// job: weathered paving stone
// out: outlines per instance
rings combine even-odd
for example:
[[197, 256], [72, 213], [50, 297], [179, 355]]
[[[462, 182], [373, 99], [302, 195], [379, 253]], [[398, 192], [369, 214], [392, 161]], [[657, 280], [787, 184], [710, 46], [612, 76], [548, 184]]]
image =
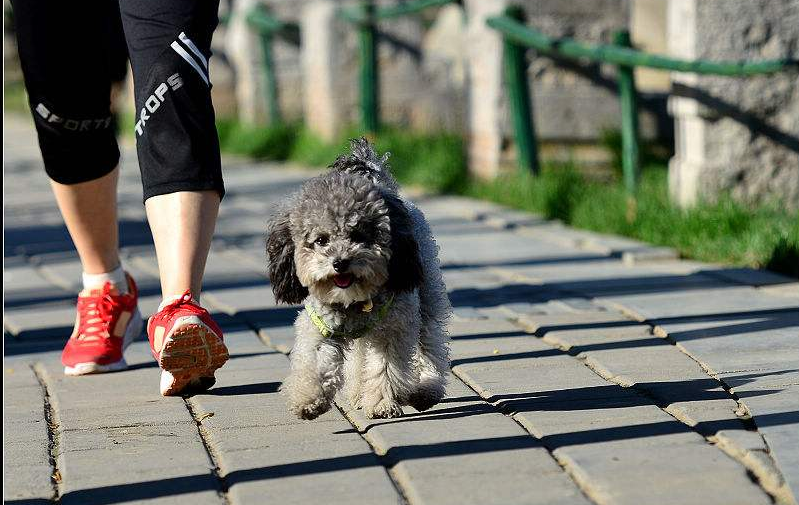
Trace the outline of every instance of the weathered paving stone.
[[34, 306], [24, 306], [7, 310], [4, 314], [4, 328], [15, 337], [14, 343], [28, 343], [32, 341], [56, 341], [65, 342], [72, 330], [75, 319], [75, 310], [74, 301], [70, 301]]
[[[208, 393], [187, 400], [158, 396], [158, 370], [143, 340], [127, 351], [130, 372], [74, 379], [62, 377], [58, 357], [74, 321], [74, 295], [80, 284], [80, 268], [45, 176], [30, 122], [5, 122], [5, 366], [25, 373], [6, 380], [6, 466], [15, 465], [14, 479], [5, 478], [20, 500], [46, 500], [52, 491], [41, 395], [29, 364], [42, 362], [60, 418], [56, 451], [64, 503], [305, 503], [309, 502], [416, 503], [766, 503], [767, 497], [728, 454], [744, 464], [781, 505], [795, 502], [789, 484], [797, 485], [799, 369], [796, 340], [799, 284], [764, 272], [673, 259], [673, 253], [629, 239], [576, 230], [491, 203], [457, 197], [419, 196], [418, 201], [439, 240], [444, 273], [454, 306], [453, 355], [455, 370], [482, 398], [453, 377], [448, 399], [429, 412], [389, 421], [367, 421], [357, 411], [348, 413], [357, 430], [335, 410], [312, 423], [291, 419], [276, 388], [286, 372], [287, 360], [262, 344], [287, 353], [292, 346], [297, 307], [276, 306], [265, 274], [264, 231], [274, 204], [316, 173], [242, 160], [225, 160], [227, 188], [208, 265], [203, 298], [225, 329], [232, 360], [217, 373], [219, 383]], [[119, 190], [123, 262], [140, 284], [142, 313], [152, 313], [161, 299], [157, 265], [143, 207], [134, 150], [126, 146]], [[538, 324], [536, 337], [526, 333], [507, 318]], [[645, 323], [618, 318], [617, 309]], [[706, 374], [722, 381], [740, 403]], [[391, 476], [405, 494], [400, 498]]]
[[448, 399], [423, 414], [406, 407], [403, 418], [383, 421], [365, 419], [360, 410], [348, 413], [360, 430], [391, 463], [395, 473], [411, 504], [545, 503], [549, 504], [590, 503], [542, 446], [515, 423], [486, 404], [455, 378], [448, 387]]
[[271, 288], [268, 284], [258, 286], [206, 292], [206, 299], [220, 310], [245, 322], [253, 329], [258, 331], [263, 341], [282, 352], [288, 352], [293, 344], [294, 336], [293, 324], [301, 307], [276, 304]]
[[[603, 302], [626, 311], [630, 314], [655, 326], [656, 334], [668, 338], [730, 386], [747, 408], [769, 447], [795, 497], [799, 488], [799, 467], [796, 456], [799, 439], [796, 435], [796, 421], [794, 413], [799, 411], [799, 396], [793, 383], [780, 379], [773, 383], [769, 377], [779, 376], [799, 369], [799, 308], [794, 297], [771, 296], [751, 287], [664, 292], [635, 296], [610, 296], [602, 299]], [[734, 385], [729, 376], [750, 374], [746, 381]]]
[[195, 407], [195, 416], [203, 417], [200, 422], [220, 466], [220, 472], [229, 488], [228, 495], [232, 504], [260, 503], [303, 504], [323, 500], [330, 503], [398, 503], [399, 497], [385, 469], [367, 444], [335, 408], [314, 422], [300, 421], [287, 412], [283, 398], [277, 394], [278, 385], [288, 372], [288, 361], [285, 356], [269, 350], [250, 329], [226, 334], [229, 346], [244, 356], [232, 359], [218, 374], [220, 382], [207, 394], [195, 396], [190, 400]]
[[11, 265], [4, 265], [4, 308], [21, 306], [57, 300], [67, 295], [68, 291], [42, 276], [36, 268], [28, 262]]
[[697, 273], [686, 274], [672, 269], [671, 264], [661, 265], [627, 265], [620, 260], [601, 257], [573, 256], [572, 261], [557, 261], [498, 267], [495, 271], [511, 280], [541, 284], [545, 287], [590, 298], [665, 292], [666, 291], [700, 289], [733, 286], [729, 281]]
[[[748, 478], [745, 468], [636, 392], [605, 381], [573, 357], [556, 350], [536, 337], [518, 339], [528, 344], [525, 352], [516, 347], [513, 353], [490, 356], [485, 360], [454, 365], [454, 371], [485, 398], [512, 415], [547, 447], [572, 474], [591, 498], [601, 503], [770, 503], [769, 496]], [[486, 322], [453, 325], [453, 352], [457, 361], [462, 339], [471, 341], [470, 346], [486, 331]], [[514, 326], [497, 320], [493, 330], [512, 332]], [[669, 482], [681, 482], [678, 488], [669, 490]]]
[[799, 282], [790, 282], [788, 283], [773, 285], [769, 285], [758, 288], [763, 292], [769, 295], [791, 297], [795, 299], [798, 305], [799, 303]]
[[655, 399], [664, 410], [706, 437], [718, 437], [721, 432], [725, 442], [721, 447], [752, 471], [762, 481], [772, 495], [784, 494], [782, 477], [768, 454], [768, 449], [760, 434], [748, 431], [740, 415], [740, 406], [717, 380], [707, 375], [695, 361], [661, 338], [653, 336], [648, 325], [634, 323], [620, 314], [608, 313], [588, 313], [567, 316], [557, 315], [522, 316], [518, 321], [522, 326], [542, 337], [544, 341], [577, 355], [590, 367], [604, 378], [621, 385], [631, 387]]
[[[146, 343], [135, 343], [125, 355], [133, 369], [123, 373], [78, 377], [65, 377], [58, 358], [42, 361], [50, 394], [57, 406], [59, 419], [57, 454], [57, 464], [61, 477], [61, 503], [69, 504], [104, 503], [182, 503], [221, 504], [217, 482], [211, 471], [212, 465], [190, 415], [181, 398], [161, 398], [158, 394], [158, 370], [149, 354]], [[118, 468], [109, 473], [105, 468]]]
[[51, 479], [53, 471], [50, 463], [48, 425], [45, 416], [45, 404], [43, 392], [34, 372], [26, 361], [6, 359], [4, 363], [4, 421], [3, 425], [4, 441], [4, 473], [7, 477], [4, 481], [4, 500], [40, 500], [44, 503], [53, 498], [55, 492]]

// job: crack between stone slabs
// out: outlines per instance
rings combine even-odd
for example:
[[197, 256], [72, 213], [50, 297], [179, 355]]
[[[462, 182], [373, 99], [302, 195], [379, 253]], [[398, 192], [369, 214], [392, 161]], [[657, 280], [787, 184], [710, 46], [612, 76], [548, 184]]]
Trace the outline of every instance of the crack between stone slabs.
[[[778, 475], [778, 480], [783, 484], [779, 486], [768, 484], [772, 479], [768, 478], [768, 472], [763, 471], [756, 465], [748, 463], [747, 454], [754, 451], [734, 447], [730, 448], [723, 444], [719, 444], [714, 440], [715, 436], [708, 436], [706, 439], [732, 458], [744, 466], [752, 479], [769, 494], [772, 499], [777, 503], [796, 504], [791, 491], [787, 488], [787, 484], [781, 470], [777, 464], [767, 440], [761, 434], [749, 409], [743, 401], [732, 391], [731, 387], [718, 377], [718, 373], [693, 355], [679, 343], [668, 335], [664, 329], [645, 319], [641, 322], [648, 325], [653, 336], [661, 338], [697, 364], [703, 371], [707, 375], [718, 382], [720, 386], [738, 406], [735, 413], [746, 429], [758, 433], [765, 447], [765, 454], [772, 468]], [[626, 312], [626, 316], [631, 317]]]
[[408, 497], [408, 493], [400, 483], [400, 479], [396, 474], [395, 466], [400, 462], [392, 461], [384, 454], [376, 446], [368, 435], [368, 433], [362, 432], [354, 421], [349, 417], [349, 411], [345, 411], [339, 404], [334, 401], [333, 404], [339, 411], [344, 418], [350, 423], [352, 427], [368, 445], [380, 464], [383, 466], [399, 497], [399, 505], [407, 505], [411, 503]]
[[[702, 430], [700, 426], [691, 424], [680, 416], [669, 410], [667, 405], [643, 388], [636, 387], [636, 384], [626, 385], [617, 380], [615, 376], [608, 376], [594, 366], [585, 358], [580, 356], [582, 352], [579, 346], [566, 349], [561, 346], [548, 341], [538, 331], [529, 334], [566, 355], [570, 356], [580, 362], [595, 374], [604, 380], [623, 388], [631, 389], [659, 409], [703, 438], [706, 442], [719, 450], [743, 467], [751, 481], [765, 492], [774, 503], [793, 503], [784, 499], [786, 495], [785, 481], [775, 462], [765, 438], [760, 435], [766, 448], [766, 454], [769, 459], [772, 468], [779, 473], [778, 481], [783, 482], [781, 486], [771, 484], [773, 478], [769, 478], [768, 471], [764, 470], [758, 465], [750, 462], [745, 456], [752, 451], [742, 449], [734, 450], [725, 444], [719, 444], [715, 436], [718, 432], [711, 434]], [[655, 326], [647, 322], [632, 318], [627, 312], [622, 315], [648, 326], [651, 335], [662, 338], [699, 365], [705, 374], [718, 382], [720, 387], [735, 401], [738, 407], [735, 412], [737, 419], [741, 424], [742, 429], [759, 433], [747, 407], [740, 400], [714, 373], [666, 336], [658, 334]], [[525, 331], [524, 325], [520, 323], [518, 318], [508, 318], [511, 322]]]
[[37, 379], [42, 391], [44, 415], [47, 424], [48, 442], [48, 457], [52, 472], [51, 475], [51, 483], [53, 490], [53, 494], [50, 500], [54, 503], [59, 503], [62, 495], [62, 478], [58, 463], [58, 459], [61, 440], [60, 420], [57, 410], [54, 406], [50, 392], [49, 378], [47, 372], [41, 363], [37, 362], [30, 365], [32, 371]]
[[[331, 403], [340, 413], [343, 417], [359, 435], [369, 447], [380, 465], [384, 468], [389, 479], [398, 494], [399, 500], [399, 505], [406, 505], [410, 503], [407, 492], [400, 483], [394, 468], [396, 462], [389, 461], [387, 457], [379, 451], [368, 435], [360, 430], [355, 422], [349, 416], [347, 411], [335, 401]], [[289, 355], [288, 352], [284, 353], [274, 346], [269, 345], [267, 346], [284, 355], [288, 359]], [[260, 338], [258, 333], [256, 333], [256, 338]]]
[[549, 455], [555, 462], [572, 481], [576, 487], [588, 501], [597, 504], [603, 504], [602, 498], [593, 493], [590, 486], [582, 480], [570, 465], [566, 459], [562, 458], [555, 454], [555, 449], [549, 446], [541, 439], [524, 426], [513, 414], [508, 413], [487, 399], [472, 386], [468, 380], [460, 376], [456, 370], [452, 368], [451, 373], [455, 377], [485, 403], [497, 413], [501, 414], [510, 419], [525, 432], [539, 442]]
[[608, 305], [627, 318], [648, 326], [652, 335], [662, 339], [697, 364], [708, 377], [717, 381], [719, 385], [736, 403], [738, 407], [735, 413], [747, 431], [753, 431], [758, 433], [765, 447], [765, 453], [771, 467], [778, 475], [777, 480], [783, 485], [771, 485], [767, 471], [761, 471], [760, 467], [748, 462], [747, 454], [754, 452], [745, 449], [741, 449], [734, 445], [731, 449], [724, 444], [719, 444], [714, 440], [716, 436], [706, 436], [700, 433], [710, 443], [746, 468], [748, 476], [755, 482], [777, 503], [796, 504], [791, 492], [788, 488], [782, 472], [777, 464], [767, 440], [760, 433], [755, 421], [746, 405], [717, 374], [710, 366], [691, 353], [677, 341], [670, 336], [667, 331], [654, 322], [622, 305], [614, 303], [606, 303], [601, 305]]
[[211, 472], [217, 483], [217, 494], [225, 505], [230, 505], [231, 501], [228, 495], [229, 490], [229, 486], [226, 479], [221, 470], [219, 455], [211, 442], [209, 433], [202, 424], [202, 417], [198, 414], [196, 405], [190, 397], [183, 397], [184, 403], [188, 411], [196, 426], [204, 448], [212, 465]]
[[[343, 417], [359, 435], [369, 447], [378, 462], [385, 470], [390, 482], [392, 483], [398, 495], [400, 505], [408, 505], [407, 493], [402, 487], [393, 472], [393, 465], [387, 460], [385, 456], [380, 454], [375, 447], [365, 435], [350, 418], [342, 407], [333, 400], [332, 405], [340, 412]], [[267, 347], [289, 358], [289, 352], [282, 350], [268, 342], [267, 338], [262, 337], [259, 328], [247, 321], [232, 314], [228, 311], [224, 311], [233, 318], [241, 323], [248, 328], [254, 333], [254, 337], [260, 341]], [[216, 309], [225, 310], [215, 305]], [[202, 429], [201, 428], [198, 421], [198, 429]]]

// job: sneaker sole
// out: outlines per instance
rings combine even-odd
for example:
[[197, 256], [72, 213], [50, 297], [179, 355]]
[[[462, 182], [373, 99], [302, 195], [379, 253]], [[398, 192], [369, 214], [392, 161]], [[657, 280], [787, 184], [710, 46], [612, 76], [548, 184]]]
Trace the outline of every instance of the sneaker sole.
[[197, 317], [190, 316], [185, 318], [177, 324], [165, 339], [161, 350], [158, 364], [162, 369], [160, 391], [163, 396], [171, 396], [192, 391], [198, 391], [205, 390], [211, 387], [215, 381], [214, 372], [226, 363], [229, 358], [229, 354], [226, 346], [220, 337]]
[[[77, 376], [121, 371], [127, 369], [128, 366], [123, 356], [123, 358], [116, 362], [107, 364], [101, 364], [93, 362], [88, 362], [78, 363], [73, 366], [65, 366], [64, 370], [64, 374], [68, 376]], [[141, 333], [143, 325], [143, 319], [139, 310], [137, 307], [126, 330], [123, 340], [122, 352], [124, 352], [127, 348]]]

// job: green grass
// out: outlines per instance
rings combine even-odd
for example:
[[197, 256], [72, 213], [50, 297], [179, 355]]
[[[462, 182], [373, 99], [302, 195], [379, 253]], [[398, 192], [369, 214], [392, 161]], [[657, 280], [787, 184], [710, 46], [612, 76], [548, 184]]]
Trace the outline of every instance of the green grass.
[[[390, 162], [395, 176], [403, 183], [423, 186], [438, 192], [448, 192], [456, 190], [464, 180], [466, 161], [460, 136], [449, 134], [433, 134], [421, 136], [417, 134], [389, 128], [373, 139], [379, 152], [391, 151]], [[218, 120], [217, 125], [221, 150], [226, 153], [249, 156], [260, 159], [294, 162], [313, 167], [327, 166], [348, 149], [348, 139], [360, 135], [352, 128], [335, 143], [326, 143], [299, 125], [292, 124], [266, 128], [244, 126], [228, 120]]]
[[[790, 213], [773, 205], [747, 206], [725, 196], [714, 203], [703, 203], [688, 211], [681, 210], [669, 202], [665, 167], [655, 154], [645, 156], [648, 167], [643, 173], [637, 199], [637, 210], [634, 221], [627, 221], [627, 198], [621, 184], [593, 181], [568, 164], [546, 164], [540, 176], [534, 177], [526, 173], [510, 173], [488, 182], [468, 178], [466, 168], [465, 145], [460, 136], [451, 134], [423, 134], [388, 128], [373, 139], [379, 152], [390, 151], [392, 171], [401, 183], [422, 186], [432, 191], [465, 195], [497, 202], [511, 207], [531, 211], [578, 228], [632, 237], [653, 244], [674, 247], [683, 257], [712, 262], [769, 269], [799, 278], [799, 213]], [[291, 161], [310, 166], [326, 166], [347, 149], [347, 138], [358, 136], [355, 130], [350, 131], [337, 142], [325, 143], [298, 125], [267, 128], [245, 127], [229, 121], [218, 121], [222, 151], [264, 159]], [[617, 150], [618, 139], [610, 132], [605, 135], [604, 143], [612, 153]]]
[[28, 112], [28, 101], [26, 91], [23, 83], [19, 81], [10, 81], [8, 82], [4, 82], [3, 90], [4, 96], [4, 110], [16, 112]]

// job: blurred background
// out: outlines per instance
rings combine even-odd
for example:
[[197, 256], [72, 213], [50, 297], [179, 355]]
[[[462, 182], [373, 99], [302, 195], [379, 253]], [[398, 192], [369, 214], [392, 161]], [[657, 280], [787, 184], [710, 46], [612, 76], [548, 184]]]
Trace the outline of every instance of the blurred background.
[[[347, 139], [364, 133], [392, 155], [392, 166], [401, 182], [428, 191], [462, 194], [497, 201], [578, 227], [624, 235], [677, 248], [683, 256], [711, 262], [763, 267], [799, 278], [799, 23], [799, 0], [598, 0], [574, 2], [555, 0], [381, 0], [367, 3], [326, 0], [222, 0], [210, 71], [221, 146], [224, 153], [321, 168], [345, 149]], [[14, 43], [12, 10], [4, 1], [4, 97], [6, 114], [27, 114], [26, 99]], [[122, 138], [132, 143], [132, 86], [128, 77], [115, 100]]]

